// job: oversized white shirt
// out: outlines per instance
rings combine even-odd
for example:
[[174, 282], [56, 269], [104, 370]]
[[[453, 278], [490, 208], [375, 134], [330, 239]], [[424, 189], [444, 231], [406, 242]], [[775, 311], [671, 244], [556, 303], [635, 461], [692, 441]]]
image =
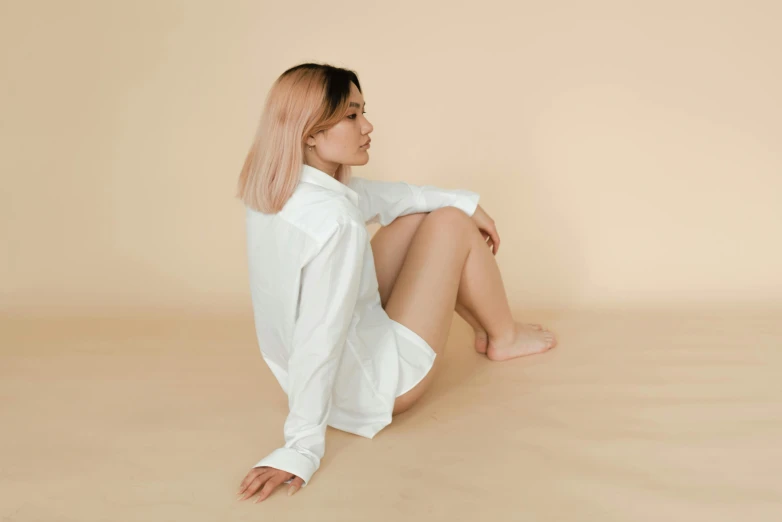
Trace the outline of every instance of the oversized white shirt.
[[[381, 304], [373, 257], [366, 224], [388, 225], [397, 217], [453, 205], [472, 217], [480, 196], [472, 191], [371, 180], [353, 176], [348, 186], [310, 165], [303, 166], [297, 188], [278, 214], [265, 214], [246, 207], [246, 225], [250, 286], [257, 338], [262, 356], [287, 395], [290, 410], [284, 424], [284, 444], [255, 465], [279, 468], [303, 479], [305, 487], [318, 468], [325, 451], [325, 435], [327, 426], [370, 438], [391, 422], [393, 407], [400, 383], [398, 337], [429, 347], [422, 338], [387, 315]], [[417, 363], [426, 370], [433, 364], [434, 352], [429, 348], [432, 357]]]

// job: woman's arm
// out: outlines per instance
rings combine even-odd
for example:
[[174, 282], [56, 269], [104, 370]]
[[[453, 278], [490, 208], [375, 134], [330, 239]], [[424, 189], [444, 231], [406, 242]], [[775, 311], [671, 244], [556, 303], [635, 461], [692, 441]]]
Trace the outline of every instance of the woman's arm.
[[480, 197], [478, 193], [466, 190], [454, 189], [447, 189], [426, 185], [422, 186], [410, 184], [405, 182], [393, 182], [372, 180], [356, 176], [352, 176], [348, 186], [359, 194], [359, 205], [366, 224], [378, 223], [385, 227], [398, 217], [414, 213], [429, 212], [447, 206], [457, 207], [464, 211], [468, 216], [472, 216], [477, 207]]
[[305, 487], [318, 468], [325, 451], [325, 434], [330, 411], [333, 385], [357, 299], [365, 249], [368, 236], [366, 228], [357, 223], [345, 222], [339, 224], [314, 259], [303, 269], [298, 317], [294, 326], [292, 349], [288, 365], [288, 384], [289, 412], [284, 425], [285, 445], [258, 462], [255, 467], [268, 466], [289, 472], [303, 479]]

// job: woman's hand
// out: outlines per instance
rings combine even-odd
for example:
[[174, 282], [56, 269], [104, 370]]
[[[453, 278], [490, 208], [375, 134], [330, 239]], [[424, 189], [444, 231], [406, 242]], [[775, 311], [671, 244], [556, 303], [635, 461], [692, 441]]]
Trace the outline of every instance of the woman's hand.
[[257, 503], [264, 500], [280, 485], [291, 478], [295, 477], [290, 485], [288, 495], [294, 494], [303, 484], [303, 479], [296, 477], [292, 474], [272, 467], [264, 466], [262, 467], [252, 468], [242, 482], [239, 489], [237, 500], [244, 500], [250, 497], [260, 489], [263, 488], [255, 501]]
[[500, 243], [500, 239], [493, 219], [486, 213], [479, 204], [471, 218], [476, 224], [487, 243], [492, 248], [492, 252], [495, 256], [498, 251]]

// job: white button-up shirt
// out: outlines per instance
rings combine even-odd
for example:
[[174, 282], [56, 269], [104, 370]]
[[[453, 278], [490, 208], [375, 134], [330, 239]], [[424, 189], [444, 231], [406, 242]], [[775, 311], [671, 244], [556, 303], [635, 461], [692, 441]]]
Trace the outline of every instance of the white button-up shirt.
[[304, 164], [297, 188], [278, 214], [263, 214], [247, 207], [246, 214], [249, 275], [256, 333], [262, 356], [288, 397], [289, 413], [284, 424], [285, 446], [276, 450], [255, 465], [278, 468], [302, 478], [305, 486], [318, 468], [325, 451], [325, 434], [327, 426], [370, 438], [391, 422], [395, 398], [416, 383], [401, 382], [400, 355], [424, 376], [433, 363], [435, 354], [422, 338], [387, 315], [381, 304], [373, 257], [366, 224], [375, 223], [385, 226], [398, 217], [454, 205], [472, 217], [480, 195], [471, 191], [371, 180], [353, 176], [347, 186], [325, 172]]

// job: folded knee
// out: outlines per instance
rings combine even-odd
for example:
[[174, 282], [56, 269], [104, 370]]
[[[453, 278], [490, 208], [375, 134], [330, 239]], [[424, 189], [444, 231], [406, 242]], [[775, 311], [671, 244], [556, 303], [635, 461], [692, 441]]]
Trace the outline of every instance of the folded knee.
[[426, 220], [431, 221], [436, 221], [439, 226], [462, 227], [472, 224], [472, 219], [465, 212], [458, 208], [449, 206], [434, 210], [427, 215]]

